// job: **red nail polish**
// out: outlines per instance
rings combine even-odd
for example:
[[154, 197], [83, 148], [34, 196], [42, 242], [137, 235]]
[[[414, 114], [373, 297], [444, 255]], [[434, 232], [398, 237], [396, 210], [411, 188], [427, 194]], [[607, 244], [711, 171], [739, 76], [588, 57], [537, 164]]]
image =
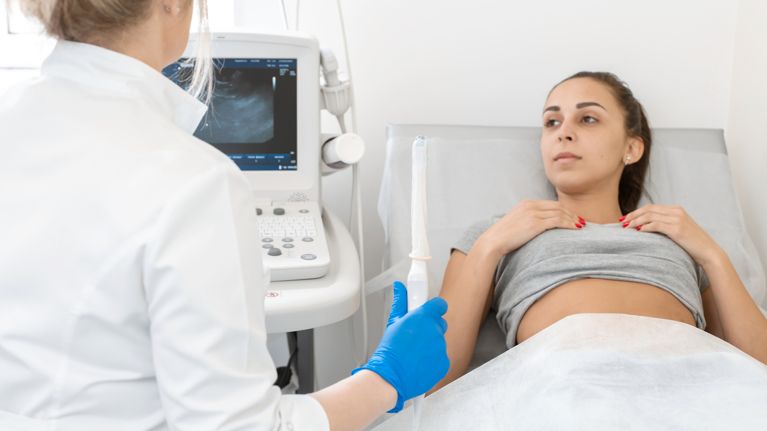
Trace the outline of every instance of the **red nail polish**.
[[641, 226], [637, 226], [636, 229], [637, 231], [641, 230]]
[[578, 216], [578, 218], [581, 224], [585, 224], [585, 219], [580, 216]]
[[581, 224], [577, 223], [575, 224], [576, 228], [581, 229], [583, 226]]
[[626, 228], [629, 224], [630, 223], [623, 223], [623, 228]]
[[619, 218], [619, 221], [622, 222], [625, 220], [626, 216], [623, 216]]

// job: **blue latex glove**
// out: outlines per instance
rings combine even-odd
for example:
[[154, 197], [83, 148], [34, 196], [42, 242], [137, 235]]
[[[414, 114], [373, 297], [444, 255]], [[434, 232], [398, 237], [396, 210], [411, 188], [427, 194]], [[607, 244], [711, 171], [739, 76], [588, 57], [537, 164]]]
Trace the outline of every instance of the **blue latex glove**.
[[375, 372], [396, 389], [398, 395], [397, 404], [389, 413], [400, 411], [407, 400], [422, 394], [429, 390], [445, 376], [449, 368], [449, 363], [444, 336], [448, 324], [442, 317], [447, 310], [447, 302], [441, 298], [433, 298], [408, 314], [407, 293], [406, 287], [400, 282], [395, 282], [393, 298], [389, 320], [380, 344], [367, 363], [361, 367], [353, 370], [352, 374], [364, 369]]

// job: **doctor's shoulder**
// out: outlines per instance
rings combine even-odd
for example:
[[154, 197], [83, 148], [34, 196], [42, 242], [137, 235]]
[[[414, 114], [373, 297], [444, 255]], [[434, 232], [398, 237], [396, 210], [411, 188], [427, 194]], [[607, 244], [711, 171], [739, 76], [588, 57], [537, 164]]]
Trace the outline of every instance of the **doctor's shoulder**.
[[141, 127], [140, 137], [130, 144], [137, 151], [141, 153], [145, 163], [152, 165], [157, 169], [157, 173], [169, 180], [175, 179], [184, 181], [188, 181], [213, 169], [223, 171], [231, 176], [240, 177], [246, 185], [247, 181], [232, 160], [219, 150], [163, 118], [153, 118]]
[[43, 79], [38, 76], [27, 78], [8, 87], [0, 87], [0, 120], [9, 120], [15, 114], [22, 114], [22, 108], [26, 107], [33, 111], [39, 99], [35, 97], [36, 94], [45, 92]]

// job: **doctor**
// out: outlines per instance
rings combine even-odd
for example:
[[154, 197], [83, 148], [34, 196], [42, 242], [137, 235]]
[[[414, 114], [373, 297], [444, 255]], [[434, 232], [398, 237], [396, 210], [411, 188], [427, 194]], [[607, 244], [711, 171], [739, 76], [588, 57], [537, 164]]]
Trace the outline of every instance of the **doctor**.
[[[191, 135], [206, 107], [162, 76], [159, 70], [179, 58], [187, 43], [193, 7], [192, 0], [20, 0], [27, 11], [41, 20], [49, 34], [60, 39], [37, 79], [0, 97], [0, 399], [0, 430], [114, 431], [119, 430], [358, 430], [389, 409], [399, 410], [405, 400], [425, 392], [443, 377], [448, 368], [444, 339], [446, 303], [439, 298], [408, 314], [404, 286], [397, 284], [389, 325], [374, 356], [350, 377], [316, 394], [283, 396], [273, 384], [276, 376], [265, 342], [263, 298], [265, 290], [252, 201], [246, 181], [230, 159]], [[194, 88], [205, 88], [203, 77], [211, 75], [202, 61]], [[206, 2], [199, 0], [200, 16], [206, 17]]]

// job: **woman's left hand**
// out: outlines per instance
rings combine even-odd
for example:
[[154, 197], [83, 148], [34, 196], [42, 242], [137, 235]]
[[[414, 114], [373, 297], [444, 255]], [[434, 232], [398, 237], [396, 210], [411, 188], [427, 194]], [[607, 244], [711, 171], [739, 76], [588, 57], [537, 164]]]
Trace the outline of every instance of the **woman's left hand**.
[[721, 248], [686, 212], [681, 206], [672, 206], [651, 204], [642, 207], [625, 215], [621, 220], [625, 229], [635, 229], [645, 232], [656, 232], [666, 235], [684, 249], [699, 264], [703, 266], [717, 259], [721, 252]]

